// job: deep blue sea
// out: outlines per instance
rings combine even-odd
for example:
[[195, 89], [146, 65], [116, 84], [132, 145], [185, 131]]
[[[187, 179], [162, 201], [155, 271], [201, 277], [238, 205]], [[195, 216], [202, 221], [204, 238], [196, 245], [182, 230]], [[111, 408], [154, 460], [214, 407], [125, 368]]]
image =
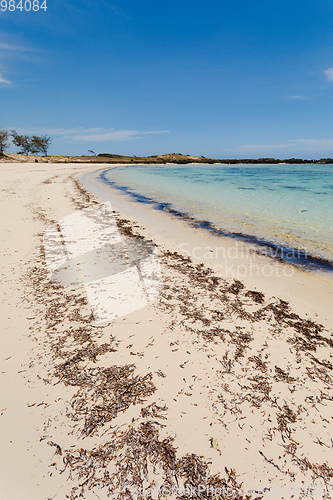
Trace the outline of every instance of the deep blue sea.
[[333, 165], [244, 165], [182, 165], [134, 166], [114, 168], [103, 172], [100, 179], [117, 187], [132, 195], [139, 201], [151, 203], [157, 208], [189, 215], [195, 219], [199, 225], [240, 238], [251, 239], [279, 248], [303, 249], [306, 253], [316, 258], [333, 262]]

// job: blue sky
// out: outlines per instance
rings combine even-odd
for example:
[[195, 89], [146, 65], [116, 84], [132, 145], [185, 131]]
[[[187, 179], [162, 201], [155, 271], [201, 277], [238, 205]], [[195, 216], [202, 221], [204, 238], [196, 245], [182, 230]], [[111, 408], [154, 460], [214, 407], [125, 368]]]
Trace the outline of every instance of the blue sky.
[[125, 0], [46, 0], [47, 11], [29, 12], [0, 12], [0, 127], [28, 133], [46, 133], [53, 138], [50, 154], [86, 154], [88, 150], [133, 155], [150, 155], [176, 152], [224, 158], [293, 157], [304, 158], [333, 157], [332, 97], [333, 89], [333, 0], [253, 0], [213, 1], [194, 3], [187, 0], [162, 2]]

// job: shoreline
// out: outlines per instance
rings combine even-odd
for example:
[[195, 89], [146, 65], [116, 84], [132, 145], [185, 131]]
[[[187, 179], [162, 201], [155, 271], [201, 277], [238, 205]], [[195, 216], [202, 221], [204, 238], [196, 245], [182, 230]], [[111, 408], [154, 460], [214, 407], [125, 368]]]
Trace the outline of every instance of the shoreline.
[[[101, 179], [103, 183], [118, 190], [132, 198], [139, 203], [149, 204], [156, 210], [167, 212], [172, 216], [177, 217], [186, 221], [193, 226], [209, 231], [214, 234], [254, 245], [259, 253], [262, 248], [263, 253], [272, 257], [312, 272], [317, 272], [323, 276], [328, 273], [327, 279], [333, 282], [333, 261], [317, 255], [311, 254], [304, 249], [289, 247], [285, 244], [279, 244], [269, 240], [249, 234], [238, 232], [229, 232], [215, 226], [211, 221], [197, 219], [187, 213], [174, 209], [170, 203], [160, 202], [139, 193], [127, 186], [122, 186], [113, 181], [108, 180], [104, 175], [109, 169], [104, 169], [98, 176], [97, 181]], [[127, 165], [120, 165], [123, 167]]]
[[62, 163], [73, 164], [77, 163], [84, 164], [106, 164], [137, 165], [144, 164], [149, 165], [158, 164], [162, 165], [167, 164], [177, 164], [181, 165], [188, 164], [208, 164], [235, 165], [239, 164], [260, 165], [284, 165], [288, 164], [301, 165], [313, 164], [324, 165], [328, 165], [333, 164], [333, 158], [309, 159], [300, 159], [295, 158], [285, 159], [266, 158], [252, 159], [245, 158], [241, 159], [220, 159], [207, 157], [188, 155], [177, 153], [138, 157], [136, 156], [128, 156], [112, 154], [89, 156], [57, 156], [51, 155], [45, 156], [35, 155], [24, 155], [20, 153], [3, 153], [0, 157], [0, 162], [15, 163], [32, 163], [36, 160], [41, 163], [64, 164]]
[[120, 209], [133, 224], [138, 224], [145, 227], [147, 236], [162, 245], [166, 242], [173, 250], [185, 256], [190, 256], [194, 263], [203, 263], [213, 269], [217, 275], [229, 279], [243, 280], [247, 287], [257, 289], [272, 296], [277, 295], [291, 303], [293, 308], [304, 314], [304, 303], [309, 308], [308, 314], [313, 320], [327, 323], [331, 329], [333, 325], [333, 314], [330, 310], [330, 303], [333, 303], [333, 274], [331, 280], [325, 272], [315, 272], [307, 270], [284, 260], [260, 252], [260, 247], [250, 244], [246, 241], [231, 238], [227, 235], [217, 234], [197, 225], [193, 227], [190, 221], [186, 218], [170, 216], [168, 212], [154, 209], [152, 205], [138, 202], [128, 194], [118, 190], [116, 187], [106, 186], [99, 179], [99, 175], [106, 169], [102, 168], [83, 175], [80, 179], [86, 189], [104, 201], [115, 199]]
[[[25, 165], [7, 165], [2, 171], [2, 288], [3, 305], [2, 318], [1, 387], [3, 395], [1, 413], [1, 493], [5, 498], [35, 500], [77, 498], [81, 493], [85, 498], [106, 500], [108, 492], [134, 498], [157, 498], [158, 492], [164, 491], [166, 498], [175, 498], [182, 493], [216, 499], [221, 495], [236, 500], [277, 497], [282, 498], [322, 498], [332, 493], [333, 472], [329, 464], [331, 427], [332, 347], [329, 283], [287, 264], [276, 263], [271, 267], [276, 275], [265, 278], [260, 271], [272, 261], [252, 253], [241, 255], [242, 245], [234, 245], [228, 240], [188, 226], [181, 221], [133, 202], [117, 192], [111, 192], [114, 215], [121, 236], [135, 242], [152, 238], [157, 247], [163, 278], [163, 288], [158, 299], [149, 305], [105, 324], [96, 325], [83, 286], [63, 286], [50, 282], [42, 246], [44, 230], [71, 214], [99, 206], [100, 201], [108, 201], [104, 191], [98, 200], [83, 188], [77, 178], [93, 176], [96, 165]], [[259, 276], [247, 274], [239, 280], [223, 276], [220, 255], [209, 256], [222, 242], [231, 264], [258, 266]], [[276, 276], [283, 269], [293, 270], [292, 276]]]

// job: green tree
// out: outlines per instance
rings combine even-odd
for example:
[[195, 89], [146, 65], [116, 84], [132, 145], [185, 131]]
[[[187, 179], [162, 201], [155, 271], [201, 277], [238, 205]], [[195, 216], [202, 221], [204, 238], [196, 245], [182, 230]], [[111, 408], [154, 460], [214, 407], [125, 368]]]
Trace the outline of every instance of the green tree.
[[19, 134], [14, 130], [11, 131], [12, 140], [13, 144], [19, 148], [20, 148], [19, 154], [23, 154], [28, 155], [32, 148], [32, 142], [31, 138], [27, 135], [21, 135]]
[[52, 141], [50, 137], [46, 135], [40, 136], [33, 135], [31, 141], [31, 147], [30, 149], [32, 153], [43, 153], [46, 157], [50, 145]]
[[10, 135], [7, 130], [0, 129], [0, 154], [3, 154], [4, 152], [8, 147], [8, 143], [9, 135]]

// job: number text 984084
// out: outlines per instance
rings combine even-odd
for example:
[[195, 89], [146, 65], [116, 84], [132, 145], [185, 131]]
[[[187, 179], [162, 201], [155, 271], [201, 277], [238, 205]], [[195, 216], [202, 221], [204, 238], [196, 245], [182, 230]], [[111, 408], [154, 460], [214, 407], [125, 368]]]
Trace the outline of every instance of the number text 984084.
[[11, 11], [9, 12], [18, 11], [25, 11], [27, 12], [32, 11], [37, 12], [35, 11], [43, 10], [46, 12], [47, 9], [46, 0], [20, 0], [17, 2], [14, 0], [0, 0], [0, 7], [1, 11]]

